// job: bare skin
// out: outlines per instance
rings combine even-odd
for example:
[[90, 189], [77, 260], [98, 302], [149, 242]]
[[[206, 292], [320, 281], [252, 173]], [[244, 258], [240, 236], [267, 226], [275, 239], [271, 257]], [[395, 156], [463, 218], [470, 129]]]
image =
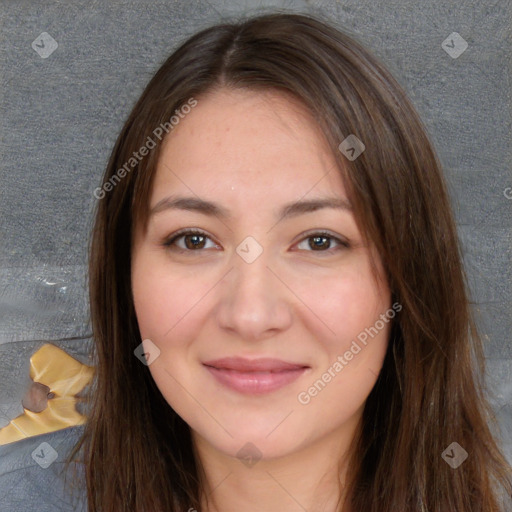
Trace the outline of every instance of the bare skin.
[[[387, 323], [357, 354], [344, 358], [359, 334], [378, 320], [391, 306], [390, 292], [373, 247], [365, 244], [350, 208], [322, 208], [281, 219], [276, 214], [286, 203], [322, 198], [348, 199], [333, 157], [320, 130], [304, 107], [281, 93], [222, 90], [198, 99], [198, 104], [169, 135], [161, 153], [149, 207], [160, 206], [150, 219], [147, 232], [137, 229], [133, 247], [132, 282], [135, 307], [142, 339], [149, 339], [161, 352], [148, 368], [166, 400], [191, 428], [194, 445], [204, 470], [203, 480], [209, 498], [202, 501], [207, 512], [332, 512], [339, 511], [338, 498], [345, 499], [346, 457], [357, 431], [365, 403], [382, 366], [388, 342], [389, 327]], [[205, 361], [232, 356], [254, 359], [268, 357], [307, 366], [303, 374], [279, 389], [254, 396], [222, 385], [205, 365]], [[230, 212], [232, 217], [220, 218], [195, 211], [166, 208], [164, 200], [172, 194], [213, 201]], [[251, 236], [264, 251], [249, 263], [236, 251]], [[170, 242], [179, 229], [200, 229], [204, 236], [184, 235]], [[370, 268], [370, 255], [375, 255], [381, 275], [376, 282]], [[317, 392], [307, 392], [319, 378], [330, 381]], [[331, 369], [341, 355], [345, 364], [337, 372]], [[320, 230], [329, 232], [328, 238], [312, 240]], [[250, 466], [241, 454], [249, 450]], [[330, 379], [323, 377], [331, 367]]]

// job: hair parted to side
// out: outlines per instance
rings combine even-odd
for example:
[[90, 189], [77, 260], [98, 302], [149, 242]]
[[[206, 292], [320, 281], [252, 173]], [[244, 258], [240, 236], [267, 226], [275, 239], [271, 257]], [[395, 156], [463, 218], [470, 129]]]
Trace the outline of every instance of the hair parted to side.
[[[104, 185], [161, 124], [167, 121], [180, 106], [219, 88], [275, 89], [294, 96], [310, 109], [332, 148], [342, 178], [362, 233], [374, 244], [381, 257], [393, 297], [403, 308], [393, 325], [382, 371], [365, 405], [360, 434], [355, 441], [350, 470], [351, 507], [357, 512], [502, 512], [503, 497], [512, 495], [511, 469], [496, 442], [490, 426], [498, 427], [485, 394], [483, 347], [471, 313], [457, 233], [439, 163], [416, 112], [399, 85], [373, 56], [352, 38], [319, 19], [299, 14], [268, 14], [239, 22], [216, 25], [191, 37], [170, 56], [148, 84], [123, 127], [115, 145], [103, 179]], [[194, 452], [188, 425], [171, 409], [156, 386], [149, 371], [132, 353], [141, 342], [131, 293], [130, 258], [134, 225], [147, 223], [151, 187], [160, 150], [159, 144], [98, 203], [90, 256], [90, 302], [97, 371], [84, 435], [74, 452], [84, 449], [89, 512], [201, 511], [201, 468]], [[342, 139], [354, 133], [367, 147], [359, 157], [350, 163], [337, 148]], [[464, 464], [453, 470], [440, 455], [454, 441], [470, 454]]]

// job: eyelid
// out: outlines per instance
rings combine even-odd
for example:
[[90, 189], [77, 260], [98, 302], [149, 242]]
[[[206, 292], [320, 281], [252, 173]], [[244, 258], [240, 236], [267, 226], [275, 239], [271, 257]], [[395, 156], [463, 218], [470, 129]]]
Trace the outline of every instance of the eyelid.
[[[348, 240], [340, 235], [337, 235], [327, 230], [319, 228], [320, 229], [315, 229], [309, 230], [300, 234], [298, 238], [298, 242], [300, 242], [307, 238], [313, 237], [313, 235], [319, 236], [323, 236], [331, 238], [337, 241], [342, 245], [347, 247], [350, 245]], [[326, 252], [328, 251], [323, 251]]]
[[[302, 233], [298, 236], [298, 240], [293, 244], [294, 246], [314, 236], [320, 237], [324, 236], [334, 240], [339, 243], [339, 245], [345, 248], [349, 248], [350, 244], [348, 240], [343, 237], [336, 235], [325, 229], [318, 228], [316, 229], [312, 229]], [[198, 235], [203, 236], [218, 245], [220, 245], [206, 232], [198, 228], [182, 228], [168, 237], [165, 238], [162, 244], [166, 247], [171, 247], [175, 241], [184, 236], [189, 235]], [[181, 250], [183, 252], [201, 252], [201, 250], [194, 251], [177, 247], [177, 250]], [[333, 248], [323, 251], [305, 251], [308, 252], [330, 253]]]
[[[171, 235], [165, 238], [162, 245], [169, 247], [178, 239], [186, 235], [200, 235], [211, 240], [218, 245], [219, 245], [208, 233], [198, 228], [184, 228], [179, 230]], [[188, 250], [182, 250], [188, 252], [195, 252]]]

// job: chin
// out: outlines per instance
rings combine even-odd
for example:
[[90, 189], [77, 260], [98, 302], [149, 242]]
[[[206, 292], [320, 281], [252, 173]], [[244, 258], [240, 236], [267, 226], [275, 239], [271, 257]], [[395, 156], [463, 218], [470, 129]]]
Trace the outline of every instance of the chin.
[[239, 458], [242, 462], [247, 458], [255, 461], [261, 459], [272, 459], [284, 456], [300, 448], [304, 439], [293, 439], [291, 431], [280, 426], [274, 431], [276, 424], [270, 425], [263, 424], [260, 428], [255, 428], [254, 424], [244, 424], [242, 423], [233, 428], [226, 427], [233, 437], [231, 437], [223, 431], [220, 435], [212, 436], [210, 431], [207, 435], [199, 434], [209, 444], [222, 453], [230, 457]]

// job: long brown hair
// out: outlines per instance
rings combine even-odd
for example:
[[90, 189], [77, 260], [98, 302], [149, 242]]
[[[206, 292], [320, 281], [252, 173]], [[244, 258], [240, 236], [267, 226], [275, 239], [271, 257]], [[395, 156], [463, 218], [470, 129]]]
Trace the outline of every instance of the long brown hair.
[[[130, 256], [134, 226], [139, 222], [146, 226], [152, 181], [161, 146], [154, 130], [160, 126], [170, 131], [169, 120], [176, 110], [218, 88], [274, 89], [294, 96], [310, 109], [330, 144], [357, 219], [361, 231], [374, 244], [381, 258], [394, 298], [403, 308], [393, 327], [382, 371], [366, 402], [361, 425], [350, 462], [350, 504], [354, 511], [377, 512], [492, 512], [501, 510], [503, 496], [510, 503], [512, 471], [495, 440], [497, 424], [485, 394], [484, 359], [481, 341], [470, 310], [460, 248], [440, 164], [416, 112], [397, 82], [357, 41], [318, 18], [296, 14], [270, 14], [215, 26], [192, 36], [169, 57], [150, 81], [125, 123], [115, 145], [104, 176], [92, 238], [90, 261], [90, 301], [97, 373], [91, 396], [89, 419], [76, 450], [82, 448], [85, 462], [89, 511], [201, 511], [200, 465], [195, 455], [188, 426], [162, 397], [148, 370], [132, 353], [141, 341], [134, 310], [130, 277]], [[365, 144], [365, 151], [352, 162], [337, 147], [351, 133]], [[454, 441], [468, 453], [467, 459], [455, 470], [441, 456]], [[135, 151], [147, 144], [150, 137], [157, 145], [144, 157], [126, 166]]]

